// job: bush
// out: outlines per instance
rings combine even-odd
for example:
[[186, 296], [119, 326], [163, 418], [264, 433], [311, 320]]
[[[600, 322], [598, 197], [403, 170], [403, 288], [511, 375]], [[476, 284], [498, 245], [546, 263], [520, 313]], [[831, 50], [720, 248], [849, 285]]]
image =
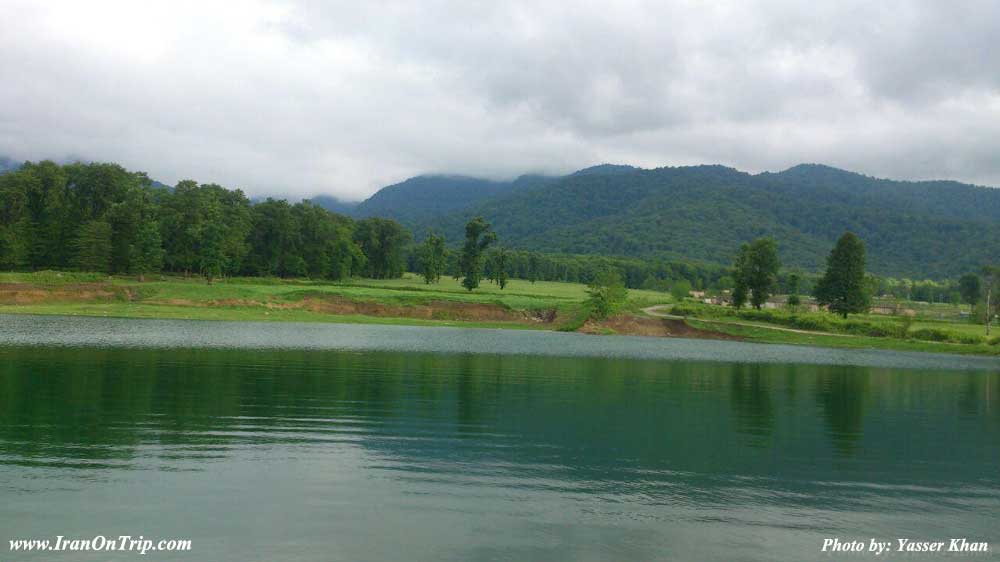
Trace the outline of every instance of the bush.
[[992, 346], [996, 346], [1000, 345], [1000, 336], [995, 336], [991, 338], [990, 338], [988, 342], [988, 344]]
[[827, 318], [804, 316], [792, 316], [790, 319], [792, 320], [791, 325], [799, 329], [817, 331], [834, 331], [833, 322]]
[[[924, 328], [910, 332], [914, 320], [909, 317], [882, 320], [860, 319], [854, 318], [845, 320], [826, 313], [799, 313], [775, 309], [750, 309], [738, 311], [730, 307], [723, 307], [693, 303], [681, 303], [673, 306], [671, 312], [677, 316], [714, 317], [728, 316], [751, 321], [764, 322], [809, 331], [842, 333], [861, 336], [887, 338], [910, 338], [926, 341], [956, 343], [975, 345], [985, 343], [981, 336], [965, 335], [939, 328]], [[1000, 336], [990, 340], [991, 345], [1000, 345]]]
[[943, 330], [935, 328], [920, 328], [922, 329], [915, 330], [910, 333], [910, 337], [915, 339], [927, 341], [944, 342], [949, 341], [951, 335], [947, 332]]
[[980, 336], [962, 334], [950, 332], [939, 328], [923, 328], [912, 332], [910, 336], [915, 339], [927, 341], [954, 343], [972, 345], [982, 344], [986, 341], [984, 337]]
[[957, 343], [975, 345], [984, 343], [985, 338], [980, 336], [966, 335], [956, 335], [953, 340]]
[[615, 269], [601, 273], [592, 283], [588, 285], [587, 292], [589, 296], [588, 303], [591, 310], [591, 317], [598, 319], [604, 319], [619, 309], [625, 302], [627, 298], [627, 291], [622, 277]]
[[697, 316], [701, 315], [702, 311], [701, 307], [686, 303], [684, 304], [676, 304], [671, 307], [670, 313], [674, 315], [683, 316]]
[[681, 280], [674, 283], [670, 290], [670, 292], [673, 298], [678, 301], [682, 301], [688, 297], [691, 290], [692, 290], [692, 286], [690, 282], [686, 280]]
[[891, 325], [880, 323], [876, 323], [854, 320], [843, 322], [844, 331], [851, 334], [868, 336], [873, 337], [891, 337], [898, 334], [898, 327], [895, 325]]

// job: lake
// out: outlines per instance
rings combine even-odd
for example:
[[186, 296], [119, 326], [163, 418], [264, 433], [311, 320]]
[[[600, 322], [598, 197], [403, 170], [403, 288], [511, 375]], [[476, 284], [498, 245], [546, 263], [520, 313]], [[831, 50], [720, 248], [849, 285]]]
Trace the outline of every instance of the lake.
[[[228, 323], [0, 315], [0, 540], [119, 535], [191, 539], [191, 553], [147, 553], [150, 560], [827, 560], [820, 548], [826, 538], [944, 540], [960, 537], [989, 542], [993, 557], [1000, 541], [1000, 362], [990, 358], [537, 332], [359, 325]], [[7, 554], [4, 560], [136, 560], [134, 553]], [[871, 559], [870, 555], [840, 554], [832, 558]]]

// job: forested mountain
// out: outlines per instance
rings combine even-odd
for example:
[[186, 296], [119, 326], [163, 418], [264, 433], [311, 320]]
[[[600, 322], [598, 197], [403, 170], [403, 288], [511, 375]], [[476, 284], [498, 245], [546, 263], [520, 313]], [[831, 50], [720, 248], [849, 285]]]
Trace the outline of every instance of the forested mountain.
[[341, 200], [335, 197], [324, 195], [319, 195], [308, 199], [311, 203], [332, 212], [350, 216], [354, 214], [359, 204], [355, 202]]
[[948, 278], [995, 260], [1000, 253], [1000, 190], [947, 181], [903, 182], [873, 178], [821, 165], [800, 165], [782, 172], [753, 175], [720, 166], [669, 167], [649, 170], [604, 165], [506, 192], [475, 196], [483, 200], [463, 207], [454, 199], [438, 208], [421, 204], [419, 214], [404, 209], [414, 198], [386, 199], [384, 210], [370, 209], [368, 213], [396, 217], [420, 237], [429, 230], [441, 231], [452, 243], [460, 238], [466, 220], [480, 214], [492, 223], [501, 240], [514, 247], [548, 252], [679, 258], [729, 264], [740, 243], [763, 235], [776, 238], [784, 264], [818, 271], [835, 240], [847, 229], [857, 233], [868, 245], [870, 270], [879, 274], [920, 278]]
[[455, 211], [468, 208], [482, 202], [548, 183], [555, 179], [533, 175], [526, 175], [509, 182], [494, 181], [463, 176], [445, 175], [427, 175], [412, 178], [400, 183], [383, 188], [355, 208], [351, 214], [360, 217], [377, 216], [394, 219], [407, 224], [414, 224]]

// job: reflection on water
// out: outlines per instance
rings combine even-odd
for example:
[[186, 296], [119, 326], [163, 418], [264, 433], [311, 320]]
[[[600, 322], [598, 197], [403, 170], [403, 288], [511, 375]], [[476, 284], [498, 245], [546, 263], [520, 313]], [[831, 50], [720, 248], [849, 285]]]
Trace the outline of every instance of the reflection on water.
[[0, 499], [0, 538], [137, 534], [192, 538], [197, 559], [468, 560], [639, 559], [758, 560], [815, 558], [824, 536], [944, 538], [958, 535], [996, 543], [1000, 500], [1000, 374], [985, 372], [933, 372], [833, 366], [382, 352], [203, 350], [187, 349], [131, 350], [0, 347]]

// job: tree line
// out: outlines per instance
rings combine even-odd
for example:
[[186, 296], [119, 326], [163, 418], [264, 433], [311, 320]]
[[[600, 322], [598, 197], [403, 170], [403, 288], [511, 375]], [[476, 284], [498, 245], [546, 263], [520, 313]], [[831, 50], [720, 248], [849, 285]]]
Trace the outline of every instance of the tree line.
[[[812, 292], [818, 304], [845, 318], [850, 314], [862, 313], [870, 311], [873, 296], [879, 295], [884, 282], [866, 273], [866, 250], [864, 242], [852, 232], [846, 232], [838, 240], [827, 258], [825, 272], [815, 281]], [[740, 247], [733, 268], [734, 287], [732, 291], [732, 304], [737, 310], [748, 303], [759, 311], [777, 288], [780, 265], [776, 242], [770, 238], [761, 238]], [[984, 266], [981, 270], [963, 275], [955, 284], [955, 297], [973, 307], [973, 320], [985, 322], [986, 334], [990, 335], [990, 326], [997, 316], [1000, 287], [1000, 266]], [[788, 276], [786, 283], [788, 298], [787, 304], [793, 307], [799, 305], [800, 278], [795, 272]]]
[[46, 161], [26, 164], [16, 171], [0, 175], [0, 267], [7, 269], [71, 269], [142, 276], [159, 271], [202, 275], [210, 282], [217, 277], [237, 275], [321, 278], [335, 280], [356, 276], [384, 278], [401, 276], [406, 267], [406, 249], [412, 235], [395, 221], [375, 217], [357, 221], [308, 203], [270, 199], [253, 205], [242, 191], [185, 179], [172, 188], [157, 187], [144, 173], [130, 172], [115, 164], [58, 164]]
[[[825, 271], [816, 281], [812, 292], [818, 304], [845, 318], [850, 314], [867, 312], [871, 307], [871, 300], [878, 284], [866, 272], [866, 249], [863, 241], [852, 232], [846, 232], [840, 237], [827, 257]], [[744, 244], [740, 247], [733, 267], [734, 285], [732, 292], [732, 305], [738, 309], [748, 303], [759, 311], [776, 289], [780, 264], [776, 242], [771, 238], [764, 237]], [[795, 306], [799, 304], [799, 277], [793, 274], [789, 281], [789, 305]]]

